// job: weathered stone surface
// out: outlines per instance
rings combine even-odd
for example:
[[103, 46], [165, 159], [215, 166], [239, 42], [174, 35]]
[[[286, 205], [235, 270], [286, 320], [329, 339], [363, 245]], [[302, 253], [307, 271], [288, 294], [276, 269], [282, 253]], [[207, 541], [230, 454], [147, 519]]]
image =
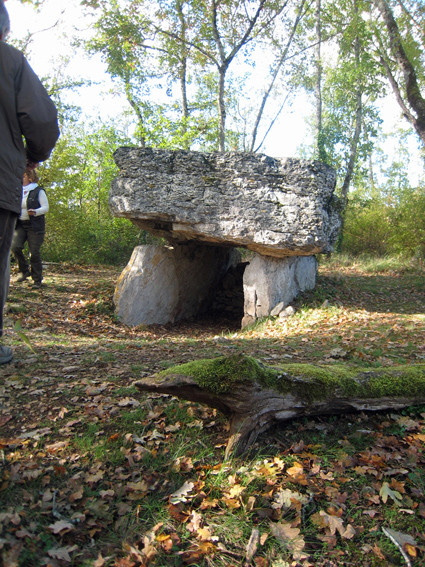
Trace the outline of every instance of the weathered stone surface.
[[256, 255], [245, 270], [243, 279], [244, 297], [244, 316], [242, 322], [242, 327], [249, 325], [259, 318], [279, 313], [285, 307], [297, 296], [299, 292], [314, 288], [316, 280], [317, 262], [314, 256], [302, 257], [275, 258], [264, 256]]
[[211, 293], [220, 279], [232, 263], [237, 262], [239, 258], [237, 251], [229, 248], [200, 245], [195, 242], [169, 247], [150, 245], [136, 247], [128, 264], [120, 276], [115, 290], [114, 301], [118, 318], [127, 325], [146, 325], [170, 323], [197, 315], [207, 308], [213, 297]]
[[333, 169], [319, 162], [289, 158], [285, 159], [274, 159], [261, 154], [232, 152], [226, 153], [207, 153], [134, 148], [120, 148], [113, 154], [120, 171], [118, 178], [113, 181], [110, 194], [110, 207], [114, 215], [128, 218], [139, 227], [155, 235], [179, 242], [189, 240], [246, 247], [263, 255], [278, 257], [311, 255], [331, 251], [341, 225], [333, 194], [336, 176]]

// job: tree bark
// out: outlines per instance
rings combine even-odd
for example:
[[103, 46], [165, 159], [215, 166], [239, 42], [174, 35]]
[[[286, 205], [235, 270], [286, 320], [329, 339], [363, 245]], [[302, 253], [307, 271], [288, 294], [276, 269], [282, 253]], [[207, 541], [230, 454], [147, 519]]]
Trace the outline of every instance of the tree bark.
[[[230, 431], [225, 457], [246, 451], [255, 441], [258, 435], [276, 423], [300, 417], [309, 416], [338, 414], [357, 411], [374, 411], [386, 409], [396, 409], [425, 402], [425, 365], [385, 368], [356, 372], [347, 368], [347, 374], [340, 382], [332, 379], [332, 384], [323, 380], [327, 372], [331, 377], [335, 366], [289, 365], [273, 368], [264, 366], [248, 357], [238, 355], [203, 361], [212, 365], [217, 361], [233, 366], [239, 378], [231, 383], [226, 390], [218, 393], [214, 385], [226, 383], [227, 376], [216, 374], [210, 388], [202, 384], [202, 376], [195, 377], [190, 374], [189, 365], [181, 365], [159, 374], [136, 381], [135, 386], [141, 391], [168, 394], [184, 399], [202, 403], [219, 410], [229, 419]], [[246, 363], [257, 366], [259, 372], [255, 378], [244, 376]], [[276, 386], [270, 384], [270, 378], [273, 374]], [[377, 397], [377, 384], [383, 393]], [[263, 376], [268, 377], [264, 383]]]
[[411, 109], [416, 115], [415, 117], [411, 112], [407, 113], [405, 103], [401, 104], [402, 100], [398, 86], [394, 78], [389, 70], [389, 66], [385, 66], [386, 71], [395, 94], [405, 116], [411, 123], [425, 145], [425, 99], [421, 94], [416, 71], [407, 54], [403, 46], [402, 40], [398, 26], [390, 7], [386, 0], [372, 0], [379, 11], [383, 20], [388, 33], [390, 49], [402, 73], [407, 101]]
[[321, 55], [322, 39], [321, 8], [321, 0], [316, 0], [316, 9], [315, 16], [316, 22], [315, 27], [316, 39], [315, 62], [316, 67], [315, 88], [315, 117], [316, 139], [316, 155], [318, 160], [322, 161], [326, 161], [326, 153], [323, 146], [323, 135], [322, 112], [322, 59]]

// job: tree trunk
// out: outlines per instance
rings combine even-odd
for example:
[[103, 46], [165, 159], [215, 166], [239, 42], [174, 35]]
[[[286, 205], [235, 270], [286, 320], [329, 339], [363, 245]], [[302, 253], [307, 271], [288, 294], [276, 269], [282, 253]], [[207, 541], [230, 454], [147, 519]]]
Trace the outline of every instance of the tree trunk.
[[219, 69], [219, 78], [218, 99], [219, 121], [219, 151], [224, 153], [225, 149], [226, 117], [225, 92], [225, 76], [227, 69], [227, 67]]
[[184, 399], [202, 403], [217, 409], [228, 417], [230, 424], [230, 434], [225, 455], [227, 459], [232, 453], [240, 454], [253, 444], [259, 434], [278, 422], [304, 416], [346, 413], [356, 411], [373, 411], [387, 409], [396, 409], [425, 402], [425, 365], [406, 366], [368, 370], [354, 370], [341, 365], [325, 366], [316, 366], [305, 364], [291, 364], [278, 367], [267, 367], [244, 355], [232, 356], [198, 361], [174, 367], [151, 377], [144, 378], [134, 384], [139, 390], [172, 395]]
[[390, 7], [386, 0], [373, 0], [374, 3], [381, 15], [388, 32], [389, 41], [391, 52], [396, 61], [397, 65], [402, 72], [407, 101], [411, 109], [416, 115], [415, 117], [410, 111], [406, 112], [406, 106], [403, 100], [397, 83], [389, 68], [388, 64], [384, 65], [386, 71], [392, 87], [405, 116], [413, 126], [425, 145], [425, 99], [421, 94], [415, 69], [408, 56], [403, 46], [402, 40], [398, 26]]
[[316, 109], [315, 116], [316, 138], [316, 150], [315, 152], [318, 160], [326, 162], [326, 153], [324, 150], [322, 120], [322, 71], [321, 48], [322, 41], [321, 18], [321, 0], [316, 0], [316, 10], [315, 14], [316, 24], [315, 28], [316, 36], [316, 46], [315, 61], [316, 67], [315, 90], [315, 105]]

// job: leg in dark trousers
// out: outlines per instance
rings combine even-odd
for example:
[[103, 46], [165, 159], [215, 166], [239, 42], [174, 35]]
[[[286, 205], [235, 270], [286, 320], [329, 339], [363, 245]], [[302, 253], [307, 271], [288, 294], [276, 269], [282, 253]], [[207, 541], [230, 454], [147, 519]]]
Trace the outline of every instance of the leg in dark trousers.
[[19, 221], [18, 221], [14, 232], [11, 250], [15, 257], [18, 263], [19, 270], [24, 277], [29, 276], [30, 272], [28, 262], [23, 252], [28, 232], [29, 224], [28, 222], [28, 227], [24, 225]]
[[44, 239], [44, 233], [35, 232], [32, 230], [28, 230], [27, 237], [30, 254], [31, 276], [35, 283], [41, 284], [43, 278], [42, 275], [42, 268], [41, 249]]
[[12, 239], [17, 216], [15, 213], [0, 208], [0, 336], [2, 336], [3, 330], [3, 311], [8, 292], [10, 275], [9, 266], [9, 256]]

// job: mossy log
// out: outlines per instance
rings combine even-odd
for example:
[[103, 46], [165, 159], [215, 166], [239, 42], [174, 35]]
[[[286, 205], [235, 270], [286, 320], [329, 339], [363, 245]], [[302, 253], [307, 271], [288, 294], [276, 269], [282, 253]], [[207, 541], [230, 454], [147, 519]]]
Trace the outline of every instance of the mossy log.
[[364, 370], [341, 364], [325, 365], [291, 364], [269, 367], [248, 356], [240, 355], [199, 360], [176, 366], [136, 382], [135, 386], [142, 391], [170, 394], [179, 398], [199, 402], [218, 409], [228, 417], [230, 422], [230, 436], [226, 450], [226, 458], [232, 453], [240, 454], [254, 443], [258, 435], [275, 423], [298, 417], [342, 413], [365, 410], [370, 411], [401, 408], [406, 406], [425, 403], [425, 364]]

